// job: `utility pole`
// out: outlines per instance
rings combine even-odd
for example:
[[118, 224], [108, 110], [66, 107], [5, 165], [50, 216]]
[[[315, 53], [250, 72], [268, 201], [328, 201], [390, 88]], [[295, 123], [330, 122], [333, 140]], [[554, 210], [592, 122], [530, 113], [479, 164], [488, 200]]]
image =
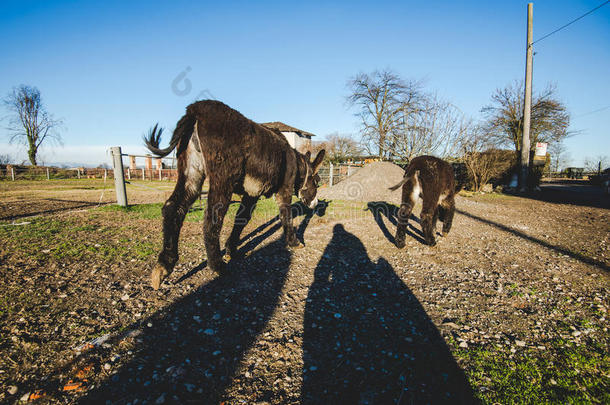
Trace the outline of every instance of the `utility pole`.
[[519, 185], [521, 193], [527, 190], [530, 161], [530, 133], [531, 111], [532, 87], [533, 43], [533, 3], [528, 3], [527, 8], [527, 40], [526, 61], [524, 105], [523, 124], [523, 134], [521, 146], [521, 169]]

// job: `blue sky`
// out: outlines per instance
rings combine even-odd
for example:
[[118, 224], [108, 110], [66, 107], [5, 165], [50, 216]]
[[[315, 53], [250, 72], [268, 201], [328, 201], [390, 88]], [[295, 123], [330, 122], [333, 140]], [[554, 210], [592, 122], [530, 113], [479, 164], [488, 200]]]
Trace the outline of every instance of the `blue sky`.
[[[405, 78], [425, 79], [426, 88], [446, 98], [476, 120], [495, 89], [523, 77], [525, 56], [526, 1], [396, 2], [223, 2], [151, 2], [5, 1], [0, 2], [0, 96], [4, 95], [21, 83], [38, 86], [50, 111], [64, 120], [64, 148], [47, 148], [42, 153], [46, 162], [106, 162], [105, 149], [118, 144], [127, 152], [142, 153], [141, 135], [156, 121], [171, 130], [187, 105], [201, 95], [210, 94], [258, 122], [281, 121], [317, 134], [321, 138], [335, 131], [358, 135], [358, 121], [345, 104], [346, 80], [358, 73], [389, 67]], [[572, 114], [572, 129], [581, 132], [566, 143], [575, 165], [581, 164], [584, 156], [610, 155], [610, 40], [610, 4], [535, 46], [534, 86], [543, 87], [549, 82], [557, 83], [559, 96]], [[534, 36], [535, 40], [603, 2], [599, 1], [543, 1], [534, 1]], [[0, 128], [0, 147], [15, 157], [24, 157], [23, 148], [6, 145], [6, 131]], [[184, 80], [172, 84], [184, 72], [191, 91]]]

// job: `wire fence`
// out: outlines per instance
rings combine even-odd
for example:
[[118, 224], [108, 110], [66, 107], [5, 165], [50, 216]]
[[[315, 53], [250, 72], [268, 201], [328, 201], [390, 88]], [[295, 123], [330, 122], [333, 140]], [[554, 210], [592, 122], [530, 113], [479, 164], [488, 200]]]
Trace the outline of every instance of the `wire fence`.
[[[114, 177], [114, 169], [106, 168], [66, 168], [38, 166], [4, 165], [0, 165], [0, 181], [35, 180], [72, 179], [102, 179]], [[173, 168], [132, 168], [126, 167], [123, 171], [124, 180], [176, 181], [178, 176], [177, 169]], [[356, 172], [363, 165], [359, 164], [325, 164], [320, 168], [319, 173], [322, 185], [335, 185]]]

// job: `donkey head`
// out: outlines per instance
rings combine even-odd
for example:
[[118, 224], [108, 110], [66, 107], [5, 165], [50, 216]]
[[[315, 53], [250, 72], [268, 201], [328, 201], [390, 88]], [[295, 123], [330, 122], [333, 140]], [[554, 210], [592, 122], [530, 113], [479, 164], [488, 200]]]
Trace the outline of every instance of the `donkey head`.
[[316, 196], [320, 180], [318, 173], [318, 171], [321, 165], [326, 151], [322, 148], [318, 153], [313, 162], [310, 161], [311, 155], [309, 151], [304, 154], [298, 154], [299, 160], [301, 161], [299, 165], [299, 174], [296, 180], [299, 186], [297, 189], [297, 194], [303, 203], [310, 208], [315, 208], [318, 203], [318, 200]]

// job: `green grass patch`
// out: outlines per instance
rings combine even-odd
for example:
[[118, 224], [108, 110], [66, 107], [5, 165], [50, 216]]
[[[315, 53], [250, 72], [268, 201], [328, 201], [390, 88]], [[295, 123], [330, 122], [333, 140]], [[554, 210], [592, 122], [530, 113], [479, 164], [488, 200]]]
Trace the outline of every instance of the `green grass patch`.
[[155, 246], [151, 241], [128, 238], [122, 235], [130, 229], [107, 226], [103, 226], [92, 223], [83, 223], [73, 219], [57, 219], [40, 217], [32, 220], [30, 224], [18, 226], [0, 226], [0, 241], [20, 256], [36, 260], [42, 263], [52, 260], [64, 263], [76, 260], [90, 259], [111, 262], [121, 259], [142, 259], [155, 253]]
[[456, 357], [463, 359], [468, 365], [467, 374], [472, 386], [478, 388], [477, 394], [484, 403], [499, 403], [506, 404], [529, 403], [542, 404], [546, 403], [569, 404], [592, 403], [610, 403], [610, 359], [606, 345], [594, 342], [584, 346], [578, 346], [558, 340], [549, 350], [544, 351], [533, 349], [528, 349], [512, 354], [502, 347], [461, 349], [456, 347], [455, 351]]

